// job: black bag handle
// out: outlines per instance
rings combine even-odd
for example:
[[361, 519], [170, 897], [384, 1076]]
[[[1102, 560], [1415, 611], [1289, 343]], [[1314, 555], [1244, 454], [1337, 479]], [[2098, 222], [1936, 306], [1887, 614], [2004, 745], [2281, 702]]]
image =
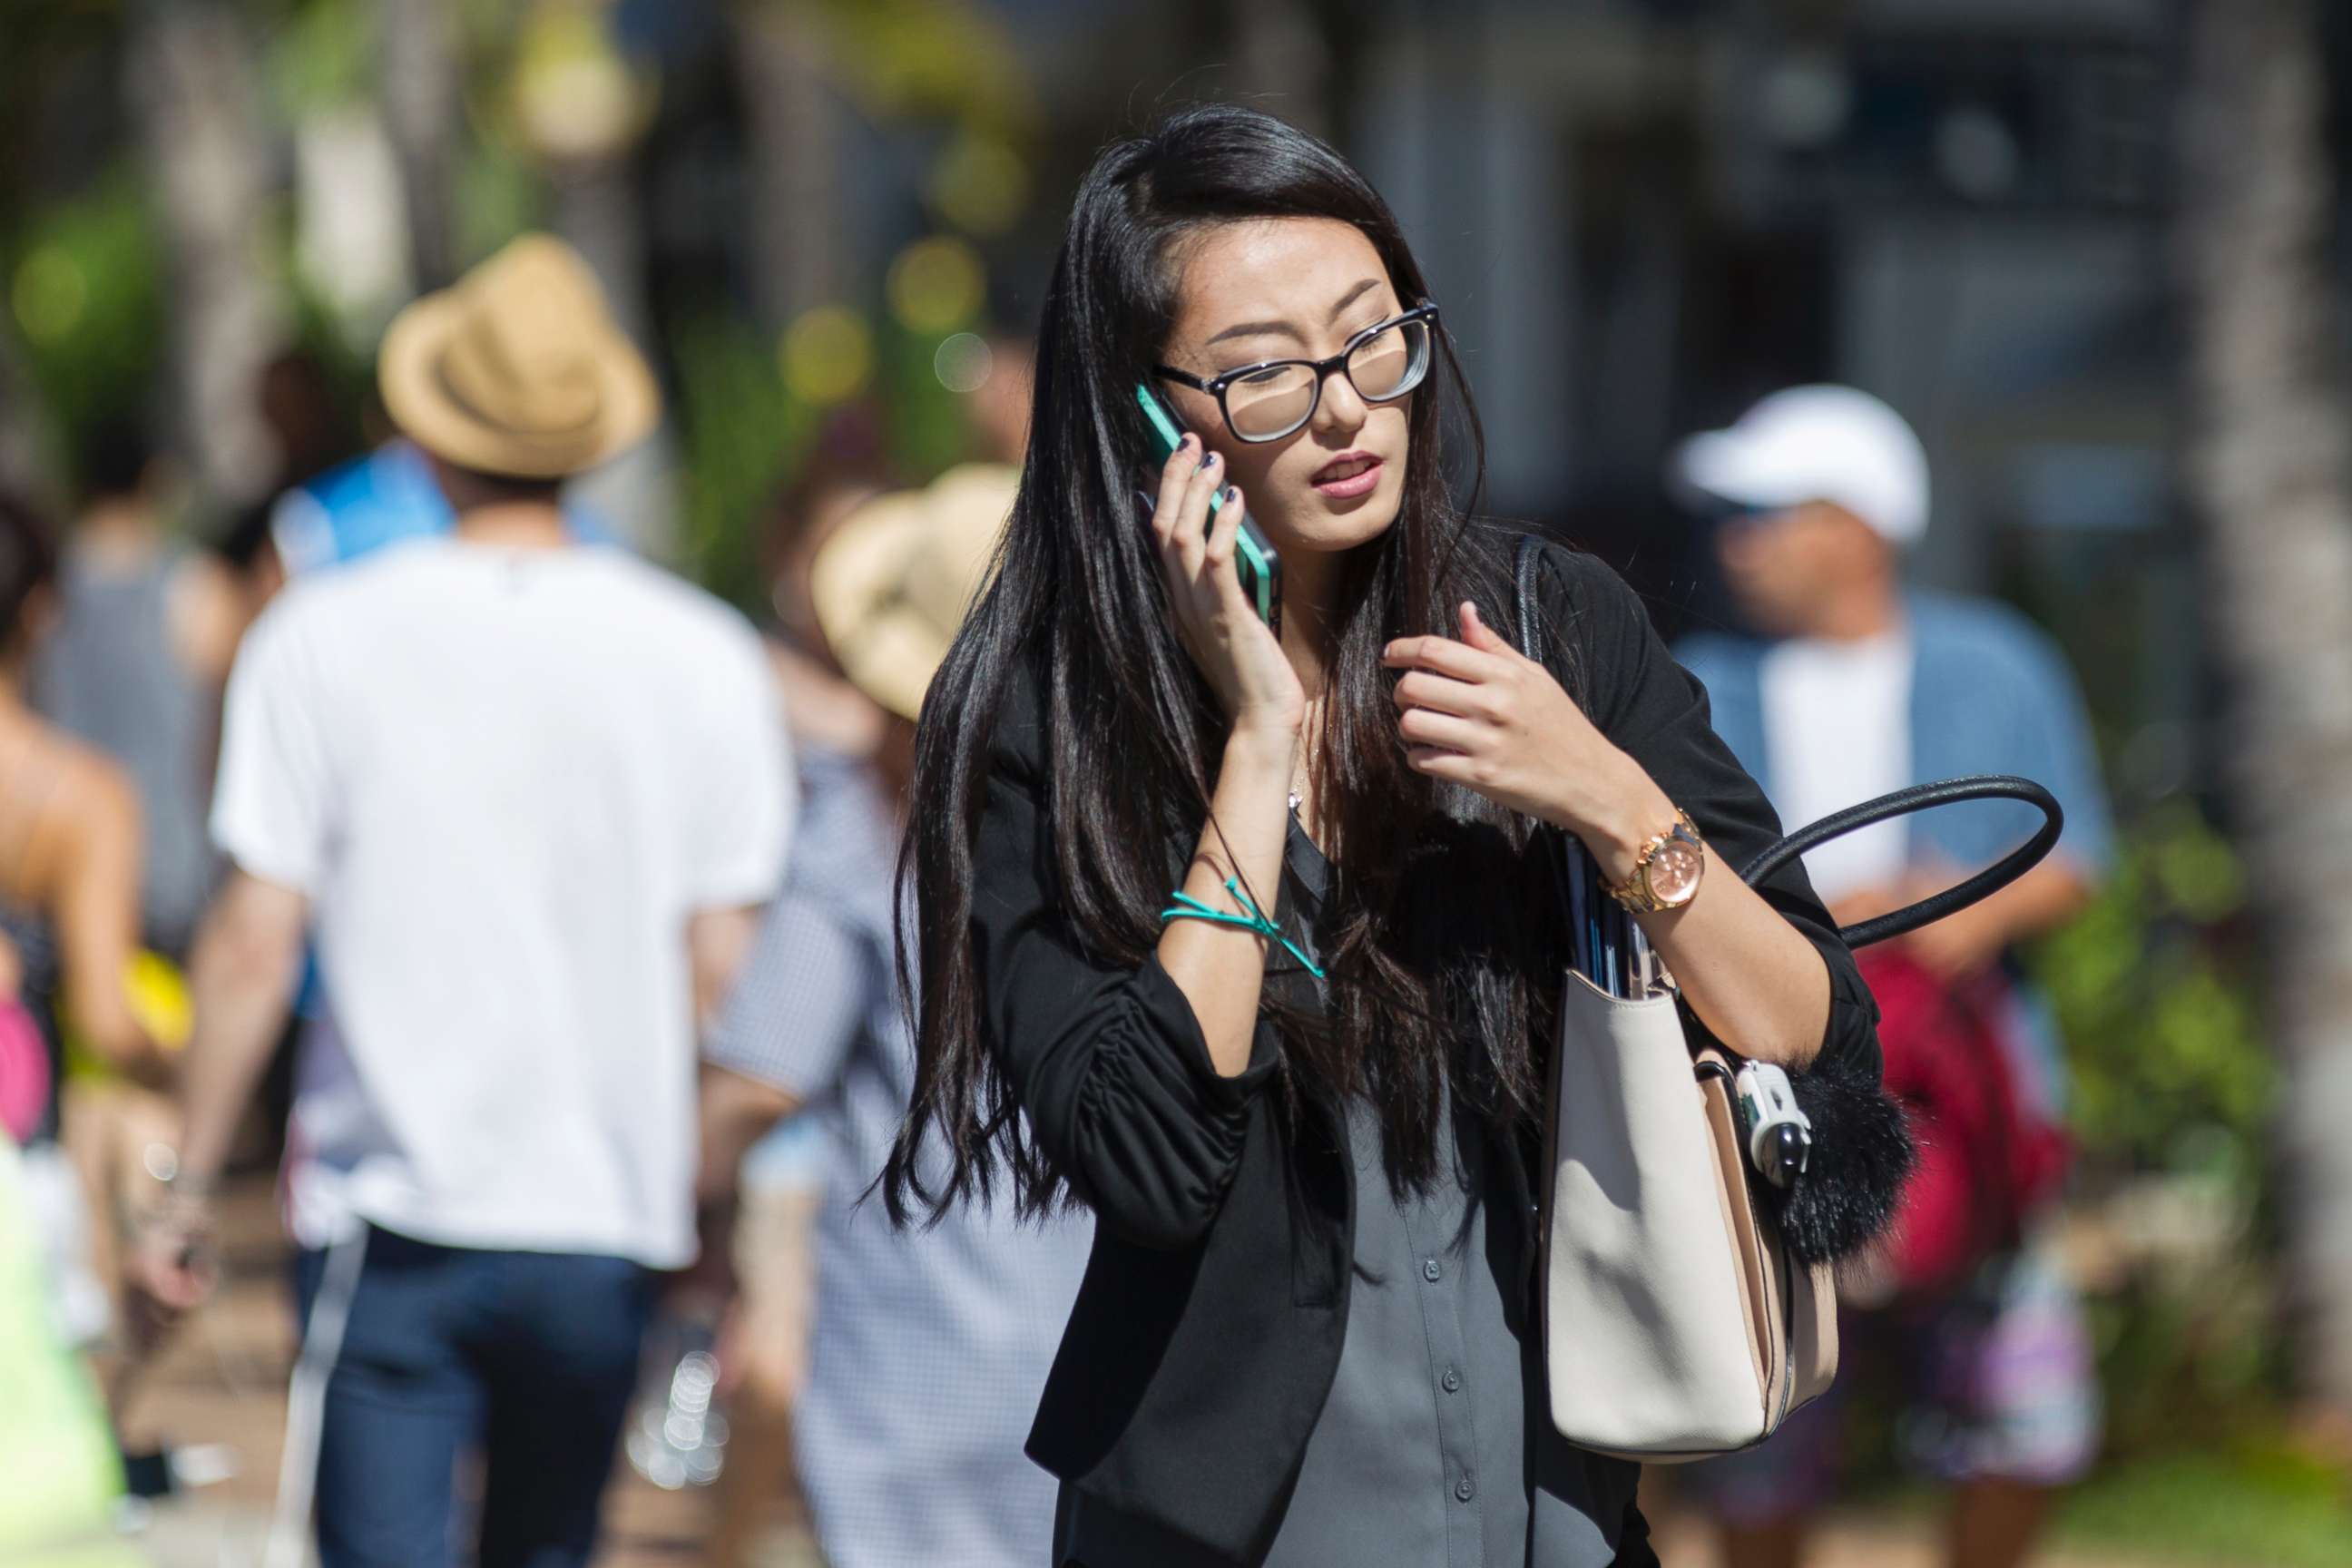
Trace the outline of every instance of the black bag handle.
[[[2044, 819], [2033, 835], [1998, 862], [1951, 887], [1906, 907], [1842, 929], [1838, 935], [1851, 948], [1859, 948], [1903, 935], [1972, 905], [2017, 880], [2046, 857], [2063, 831], [2063, 809], [2048, 789], [2034, 781], [2013, 775], [1982, 773], [1911, 786], [1842, 810], [1781, 837], [1738, 871], [1751, 886], [1782, 868], [1790, 860], [1845, 834], [1914, 812], [1968, 800], [2016, 799], [2040, 808]], [[1524, 656], [1543, 664], [1536, 619], [1536, 575], [1541, 541], [1531, 533], [1519, 539], [1515, 563], [1518, 641]]]
[[1908, 787], [1840, 811], [1782, 837], [1739, 871], [1751, 886], [1782, 868], [1790, 859], [1862, 827], [1927, 808], [1967, 800], [2008, 798], [2022, 801], [2041, 809], [2044, 820], [2030, 838], [1992, 866], [1944, 890], [1906, 907], [1842, 929], [1838, 935], [1851, 948], [1860, 948], [1906, 933], [1970, 906], [2018, 879], [2040, 862], [2054, 846], [2063, 828], [2063, 812], [2054, 796], [2041, 784], [2016, 775], [1988, 774], [1965, 776]]

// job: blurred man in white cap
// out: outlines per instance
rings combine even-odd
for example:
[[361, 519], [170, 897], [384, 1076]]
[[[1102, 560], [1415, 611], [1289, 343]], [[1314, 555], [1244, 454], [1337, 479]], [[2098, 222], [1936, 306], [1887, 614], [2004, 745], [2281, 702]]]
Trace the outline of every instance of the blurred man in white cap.
[[[2110, 859], [2110, 832], [2087, 720], [2076, 685], [2050, 638], [2006, 605], [1906, 589], [1902, 552], [1923, 539], [1930, 512], [1928, 466], [1920, 440], [1895, 409], [1855, 388], [1816, 384], [1769, 395], [1728, 428], [1695, 436], [1676, 450], [1668, 478], [1688, 498], [1719, 515], [1718, 556], [1728, 585], [1754, 635], [1698, 634], [1675, 651], [1709, 689], [1714, 726], [1793, 826], [1912, 784], [1969, 773], [2012, 773], [2044, 783], [2064, 807], [2064, 834], [2050, 858], [2009, 889], [1906, 940], [1895, 959], [1925, 973], [1927, 988], [1984, 1011], [1987, 1068], [2015, 1087], [2022, 1135], [2042, 1136], [2062, 1116], [2063, 1069], [2046, 1007], [2009, 962], [2013, 944], [2063, 923], [2085, 902]], [[2031, 1550], [2052, 1488], [2076, 1478], [2095, 1456], [2098, 1409], [2090, 1346], [2074, 1294], [2035, 1238], [2042, 1214], [2030, 1205], [1970, 1246], [1950, 1276], [1906, 1289], [1854, 1327], [1857, 1341], [1898, 1341], [1913, 1402], [1905, 1458], [1958, 1488], [1948, 1556], [1956, 1568], [2012, 1568]], [[1814, 885], [1843, 925], [1905, 904], [1994, 860], [2031, 832], [2036, 814], [2014, 803], [1979, 803], [1913, 816], [1838, 839], [1806, 858]], [[1693, 1468], [1690, 1483], [1719, 1521], [1732, 1568], [1791, 1568], [1801, 1561], [1808, 1521], [1834, 1483], [1838, 1410], [1824, 1399], [1759, 1449]], [[1891, 1086], [1907, 1026], [1892, 986], [1879, 984]]]
[[804, 1106], [824, 1108], [831, 1147], [829, 1192], [818, 1224], [816, 1307], [806, 1382], [794, 1414], [795, 1458], [824, 1558], [835, 1568], [1024, 1568], [1049, 1558], [1056, 1483], [1023, 1453], [1029, 1425], [1089, 1256], [1092, 1226], [1081, 1215], [1017, 1225], [1009, 1205], [961, 1205], [935, 1226], [895, 1229], [881, 1203], [859, 1201], [880, 1170], [912, 1096], [916, 1059], [896, 981], [893, 926], [896, 852], [920, 702], [987, 571], [1016, 489], [1011, 467], [978, 463], [951, 470], [923, 490], [877, 497], [849, 515], [815, 552], [808, 585], [823, 651], [847, 687], [882, 714], [885, 736], [871, 758], [806, 754], [804, 831], [787, 879], [707, 1051], [705, 1194], [721, 1203], [731, 1194], [741, 1152], [778, 1119]]
[[[394, 319], [380, 352], [379, 382], [389, 413], [427, 458], [457, 518], [453, 534], [412, 540], [297, 583], [275, 600], [243, 644], [228, 691], [212, 832], [235, 870], [208, 914], [192, 962], [196, 1012], [173, 1195], [140, 1247], [145, 1288], [167, 1308], [192, 1305], [207, 1289], [208, 1194], [292, 996], [306, 926], [313, 926], [331, 1016], [304, 1039], [285, 1178], [305, 1325], [289, 1414], [280, 1524], [307, 1514], [312, 1444], [322, 1565], [585, 1564], [656, 1278], [693, 1259], [698, 1015], [714, 1005], [779, 878], [793, 798], [777, 701], [756, 634], [718, 601], [614, 549], [577, 544], [561, 510], [561, 484], [644, 438], [658, 416], [656, 385], [579, 257], [554, 238], [529, 236]], [[478, 1521], [458, 1518], [461, 1466], [483, 1458]]]

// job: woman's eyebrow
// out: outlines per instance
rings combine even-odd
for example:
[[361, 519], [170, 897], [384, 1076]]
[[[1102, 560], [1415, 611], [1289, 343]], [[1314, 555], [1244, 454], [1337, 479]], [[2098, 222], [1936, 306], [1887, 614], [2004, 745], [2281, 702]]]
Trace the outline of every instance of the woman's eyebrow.
[[1286, 336], [1304, 342], [1303, 337], [1291, 324], [1279, 321], [1240, 322], [1205, 339], [1204, 344], [1214, 343], [1230, 339], [1265, 335], [1278, 335]]
[[1332, 308], [1329, 318], [1335, 323], [1346, 310], [1367, 292], [1378, 287], [1378, 279], [1368, 278], [1360, 281], [1346, 292]]
[[[1265, 335], [1286, 336], [1304, 342], [1304, 337], [1294, 325], [1283, 321], [1255, 321], [1238, 323], [1203, 340], [1204, 346], [1231, 339]], [[1329, 321], [1336, 321], [1353, 304], [1369, 291], [1378, 287], [1380, 281], [1374, 278], [1366, 278], [1351, 287], [1339, 298], [1329, 312]]]

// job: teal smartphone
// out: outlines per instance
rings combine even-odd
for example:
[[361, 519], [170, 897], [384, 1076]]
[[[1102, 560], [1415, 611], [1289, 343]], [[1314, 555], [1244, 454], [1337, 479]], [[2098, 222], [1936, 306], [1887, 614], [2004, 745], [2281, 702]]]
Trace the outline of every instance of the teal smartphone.
[[[1280, 558], [1245, 510], [1239, 521], [1235, 537], [1235, 567], [1241, 588], [1264, 623], [1278, 635], [1280, 631], [1282, 592]], [[1135, 394], [1150, 426], [1158, 462], [1163, 465], [1180, 446], [1184, 433], [1176, 415], [1148, 384], [1138, 384]], [[1139, 487], [1137, 494], [1147, 520], [1157, 505], [1154, 492]], [[1211, 516], [1218, 514], [1226, 498], [1222, 489], [1210, 500]]]

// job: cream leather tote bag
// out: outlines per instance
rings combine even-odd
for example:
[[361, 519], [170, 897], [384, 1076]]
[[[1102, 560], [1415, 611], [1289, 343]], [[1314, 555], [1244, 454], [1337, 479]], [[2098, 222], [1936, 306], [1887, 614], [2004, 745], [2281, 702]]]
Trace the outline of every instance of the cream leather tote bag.
[[1789, 1415], [1829, 1388], [1838, 1365], [1832, 1267], [1790, 1267], [1776, 1226], [1754, 1199], [1732, 1094], [1733, 1062], [1718, 1048], [1689, 1049], [1673, 997], [1619, 1000], [1571, 972], [1561, 988], [1559, 1031], [1549, 1086], [1540, 1265], [1546, 1373], [1552, 1420], [1564, 1436], [1584, 1447], [1655, 1462], [1692, 1459], [1746, 1447], [1769, 1436]]

